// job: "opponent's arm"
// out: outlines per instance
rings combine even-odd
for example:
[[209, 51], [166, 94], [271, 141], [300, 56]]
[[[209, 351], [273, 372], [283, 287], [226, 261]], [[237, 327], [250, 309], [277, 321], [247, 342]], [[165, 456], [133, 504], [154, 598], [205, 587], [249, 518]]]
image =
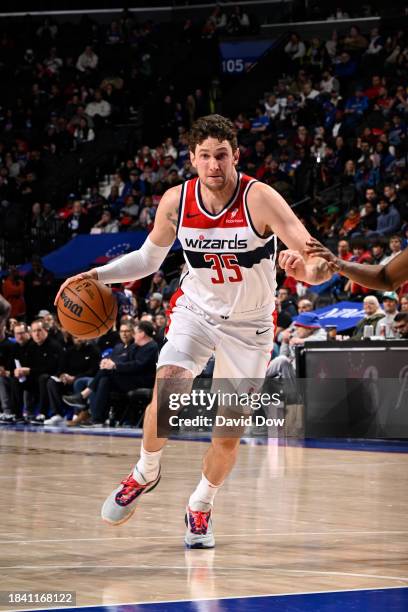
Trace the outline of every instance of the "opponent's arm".
[[265, 236], [269, 232], [274, 232], [290, 250], [280, 252], [279, 264], [287, 274], [293, 276], [298, 280], [313, 284], [319, 284], [329, 279], [333, 275], [326, 260], [315, 254], [305, 252], [306, 244], [311, 236], [281, 195], [269, 186], [262, 183], [255, 183], [249, 190], [247, 199], [249, 211], [258, 233]]
[[312, 255], [316, 255], [326, 260], [333, 272], [339, 272], [351, 280], [363, 286], [382, 291], [398, 289], [404, 281], [408, 280], [408, 248], [385, 265], [360, 264], [352, 262], [345, 261], [335, 255], [321, 243], [315, 239], [310, 239], [307, 244], [306, 248], [306, 252]]
[[105, 265], [69, 278], [62, 284], [55, 299], [55, 305], [64, 288], [73, 281], [91, 278], [106, 283], [125, 282], [142, 278], [150, 275], [158, 270], [166, 257], [176, 237], [176, 231], [178, 219], [181, 190], [180, 185], [168, 190], [163, 196], [157, 210], [154, 227], [140, 249], [118, 258]]

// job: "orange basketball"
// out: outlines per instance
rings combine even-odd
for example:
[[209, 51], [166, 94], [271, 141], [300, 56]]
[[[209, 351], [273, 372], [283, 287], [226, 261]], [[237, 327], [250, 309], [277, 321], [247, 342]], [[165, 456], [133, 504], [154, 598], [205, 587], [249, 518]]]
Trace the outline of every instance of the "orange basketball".
[[91, 339], [101, 336], [110, 330], [116, 320], [117, 312], [117, 301], [111, 290], [103, 284], [93, 279], [83, 279], [85, 280], [75, 281], [67, 286], [63, 291], [60, 296], [57, 303], [57, 311], [59, 320], [63, 328], [74, 336], [84, 339]]

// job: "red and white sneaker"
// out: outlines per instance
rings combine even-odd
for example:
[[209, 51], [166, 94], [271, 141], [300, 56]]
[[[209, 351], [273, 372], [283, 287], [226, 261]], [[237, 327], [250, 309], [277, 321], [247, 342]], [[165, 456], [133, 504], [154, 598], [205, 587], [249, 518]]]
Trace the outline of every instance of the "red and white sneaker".
[[210, 504], [203, 504], [202, 510], [193, 510], [188, 506], [186, 510], [185, 521], [187, 527], [184, 541], [187, 548], [193, 549], [214, 548], [215, 542], [212, 526], [212, 517], [211, 519], [212, 509]]
[[160, 470], [156, 479], [143, 485], [136, 481], [133, 476], [132, 471], [127, 478], [122, 481], [120, 486], [114, 490], [104, 502], [101, 512], [101, 516], [104, 521], [112, 525], [119, 525], [129, 520], [136, 510], [136, 506], [139, 499], [142, 495], [151, 491], [158, 485], [161, 475]]

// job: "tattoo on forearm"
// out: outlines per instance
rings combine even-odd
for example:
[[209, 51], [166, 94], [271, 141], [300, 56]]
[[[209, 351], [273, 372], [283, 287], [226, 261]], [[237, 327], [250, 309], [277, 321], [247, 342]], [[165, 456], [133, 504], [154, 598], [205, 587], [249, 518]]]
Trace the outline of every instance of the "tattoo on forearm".
[[176, 206], [174, 210], [166, 214], [167, 219], [177, 228], [178, 222], [179, 206]]

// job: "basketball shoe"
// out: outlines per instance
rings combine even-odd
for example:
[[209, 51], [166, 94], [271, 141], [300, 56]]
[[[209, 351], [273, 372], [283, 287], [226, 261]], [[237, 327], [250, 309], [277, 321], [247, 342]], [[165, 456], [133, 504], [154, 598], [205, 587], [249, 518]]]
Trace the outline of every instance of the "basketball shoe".
[[112, 525], [119, 525], [129, 520], [135, 511], [139, 499], [142, 495], [151, 491], [158, 485], [161, 475], [160, 470], [155, 480], [141, 484], [134, 479], [133, 472], [126, 478], [122, 481], [120, 486], [113, 491], [104, 502], [101, 512], [101, 516], [104, 521]]
[[193, 549], [214, 548], [215, 542], [212, 526], [212, 520], [211, 516], [212, 510], [211, 505], [202, 503], [202, 510], [192, 510], [188, 505], [186, 510], [185, 521], [187, 527], [184, 541], [187, 548]]

